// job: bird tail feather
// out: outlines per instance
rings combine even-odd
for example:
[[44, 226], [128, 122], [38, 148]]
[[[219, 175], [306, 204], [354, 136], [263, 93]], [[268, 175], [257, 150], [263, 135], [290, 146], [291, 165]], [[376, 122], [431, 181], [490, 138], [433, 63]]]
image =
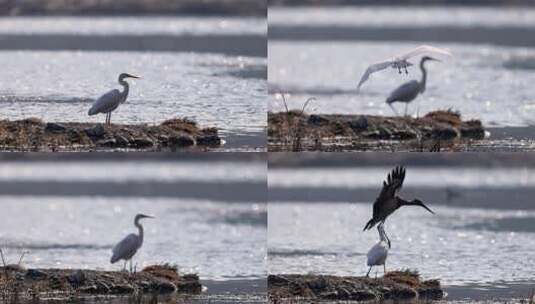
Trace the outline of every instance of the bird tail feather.
[[369, 229], [373, 228], [373, 227], [376, 223], [373, 218], [371, 220], [367, 222], [366, 226], [364, 227], [363, 231], [369, 230]]

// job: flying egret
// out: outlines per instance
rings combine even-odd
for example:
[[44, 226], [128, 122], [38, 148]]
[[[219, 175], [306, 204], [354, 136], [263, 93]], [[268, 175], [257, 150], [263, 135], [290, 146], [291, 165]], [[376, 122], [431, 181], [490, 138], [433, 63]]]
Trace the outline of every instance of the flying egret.
[[388, 254], [389, 249], [391, 248], [390, 243], [388, 239], [384, 230], [384, 226], [381, 222], [377, 227], [379, 234], [380, 239], [378, 243], [377, 243], [368, 251], [367, 256], [367, 266], [369, 266], [369, 269], [366, 275], [367, 278], [373, 266], [378, 266], [383, 265], [384, 273], [386, 275], [386, 261]]
[[[396, 111], [392, 105], [392, 103], [397, 102], [401, 102], [405, 103], [405, 112], [404, 114], [406, 117], [407, 113], [408, 104], [414, 100], [418, 95], [423, 93], [426, 87], [427, 73], [425, 66], [425, 61], [441, 61], [431, 57], [425, 56], [420, 59], [420, 68], [422, 73], [422, 77], [420, 81], [414, 80], [408, 82], [400, 86], [391, 93], [390, 96], [386, 99], [386, 103], [391, 107], [394, 112], [398, 115], [397, 111]], [[418, 106], [418, 113], [419, 111], [419, 104]]]
[[[376, 199], [373, 205], [373, 214], [372, 219], [369, 220], [363, 230], [368, 230], [378, 223], [384, 224], [387, 217], [402, 206], [420, 206], [434, 214], [434, 212], [426, 206], [423, 202], [418, 199], [414, 199], [411, 201], [407, 201], [401, 198], [397, 195], [403, 184], [405, 176], [405, 168], [398, 166], [392, 170], [392, 172], [387, 176], [387, 180], [383, 182], [383, 186], [379, 195]], [[388, 237], [387, 239], [388, 243], [390, 244]]]
[[408, 59], [420, 55], [428, 54], [452, 56], [452, 55], [449, 51], [435, 47], [426, 45], [422, 45], [404, 54], [399, 55], [384, 61], [378, 62], [373, 64], [368, 67], [362, 76], [358, 84], [357, 88], [357, 92], [359, 91], [363, 83], [367, 81], [372, 73], [383, 70], [389, 67], [396, 68], [401, 75], [403, 68], [406, 74], [408, 74], [407, 67], [412, 66], [412, 63], [408, 62]]
[[124, 90], [122, 92], [117, 89], [114, 89], [106, 93], [96, 100], [91, 107], [88, 112], [90, 116], [101, 113], [106, 113], [106, 124], [111, 124], [111, 112], [115, 110], [120, 104], [125, 102], [127, 98], [129, 91], [129, 84], [123, 79], [128, 78], [140, 78], [140, 77], [132, 75], [125, 73], [119, 74], [118, 83], [123, 86]]
[[134, 221], [134, 225], [138, 228], [139, 234], [137, 235], [134, 233], [127, 235], [126, 237], [113, 247], [112, 252], [113, 254], [109, 263], [113, 264], [120, 260], [124, 260], [124, 265], [123, 270], [126, 270], [126, 265], [127, 261], [130, 261], [130, 270], [132, 273], [132, 263], [131, 258], [135, 255], [137, 251], [143, 244], [144, 232], [143, 228], [139, 222], [142, 218], [154, 218], [154, 217], [142, 214], [137, 214]]

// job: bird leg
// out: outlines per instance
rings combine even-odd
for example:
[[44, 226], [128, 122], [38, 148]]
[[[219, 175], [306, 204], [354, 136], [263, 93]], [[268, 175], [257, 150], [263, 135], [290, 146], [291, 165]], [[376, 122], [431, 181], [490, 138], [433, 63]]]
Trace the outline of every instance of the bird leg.
[[125, 259], [123, 267], [123, 271], [126, 271], [126, 266], [127, 262]]
[[404, 116], [407, 116], [408, 104], [409, 103], [405, 103], [405, 109]]
[[391, 103], [389, 104], [388, 104], [391, 108], [397, 117], [398, 115], [399, 117], [399, 114], [395, 109]]
[[130, 272], [131, 274], [133, 270], [132, 265], [132, 259], [129, 260], [130, 266]]
[[369, 274], [373, 266], [370, 266], [370, 267], [366, 275], [366, 277], [369, 277]]
[[384, 269], [384, 275], [386, 275], [386, 261], [383, 265]]
[[105, 123], [107, 126], [108, 122], [109, 113], [106, 113]]
[[402, 74], [401, 67], [402, 66], [398, 66], [398, 73], [401, 74]]
[[108, 125], [111, 125], [111, 116], [112, 112], [109, 112]]

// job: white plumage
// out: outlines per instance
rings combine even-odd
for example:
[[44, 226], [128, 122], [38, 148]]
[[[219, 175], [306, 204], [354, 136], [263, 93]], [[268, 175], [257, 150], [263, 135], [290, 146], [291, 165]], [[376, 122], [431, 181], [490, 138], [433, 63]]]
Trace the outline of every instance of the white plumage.
[[403, 68], [407, 74], [407, 67], [414, 65], [406, 60], [413, 57], [425, 54], [429, 55], [433, 54], [438, 55], [453, 56], [450, 52], [446, 50], [427, 45], [422, 45], [408, 52], [371, 65], [366, 69], [359, 82], [357, 88], [358, 92], [363, 83], [368, 80], [371, 74], [375, 72], [383, 70], [389, 67], [396, 69], [398, 69], [400, 74]]
[[385, 266], [388, 253], [390, 246], [387, 238], [382, 224], [379, 224], [377, 228], [379, 233], [380, 241], [373, 246], [367, 253], [367, 265], [370, 266], [366, 276], [368, 276], [373, 266], [378, 266], [383, 265], [384, 269], [384, 273], [386, 274], [386, 266]]

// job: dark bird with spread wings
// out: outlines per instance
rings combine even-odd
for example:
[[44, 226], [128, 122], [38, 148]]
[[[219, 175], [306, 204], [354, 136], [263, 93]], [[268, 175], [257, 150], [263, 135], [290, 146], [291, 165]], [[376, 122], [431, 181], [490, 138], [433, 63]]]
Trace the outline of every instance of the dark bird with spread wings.
[[[364, 231], [373, 228], [378, 223], [384, 224], [386, 218], [402, 206], [420, 206], [434, 214], [434, 212], [430, 209], [419, 199], [414, 199], [411, 201], [407, 201], [401, 198], [397, 195], [403, 184], [405, 177], [405, 168], [398, 166], [392, 170], [392, 172], [387, 176], [387, 180], [383, 182], [383, 187], [379, 195], [373, 205], [373, 214], [372, 219], [369, 220], [364, 228]], [[390, 244], [389, 239], [388, 242]]]

